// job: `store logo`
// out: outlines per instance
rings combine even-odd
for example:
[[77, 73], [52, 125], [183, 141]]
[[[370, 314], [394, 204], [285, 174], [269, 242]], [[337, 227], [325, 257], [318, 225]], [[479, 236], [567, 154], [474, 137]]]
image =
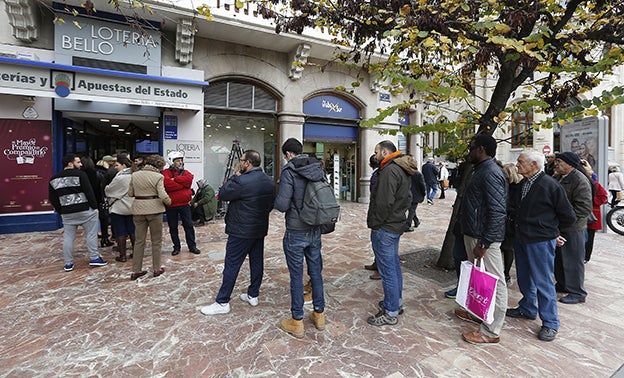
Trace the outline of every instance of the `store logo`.
[[73, 73], [59, 72], [52, 72], [53, 77], [52, 81], [54, 84], [55, 93], [61, 97], [67, 97], [70, 93], [73, 88]]
[[329, 112], [333, 112], [340, 113], [342, 112], [342, 107], [339, 106], [339, 103], [333, 103], [329, 101], [325, 100], [322, 100], [322, 107], [325, 108], [329, 109]]

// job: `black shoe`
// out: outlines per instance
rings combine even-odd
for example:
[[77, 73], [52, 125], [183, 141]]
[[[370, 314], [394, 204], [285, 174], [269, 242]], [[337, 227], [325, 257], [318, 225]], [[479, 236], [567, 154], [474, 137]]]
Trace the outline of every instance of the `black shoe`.
[[421, 223], [419, 220], [415, 222], [414, 223], [414, 228], [418, 228]]
[[508, 308], [506, 312], [506, 316], [513, 318], [521, 318], [525, 319], [534, 320], [537, 318], [533, 317], [532, 317], [524, 313], [519, 309], [521, 308]]
[[191, 248], [188, 250], [192, 253], [197, 255], [201, 253], [201, 251], [195, 247], [196, 248]]
[[565, 296], [560, 298], [559, 301], [560, 302], [566, 304], [576, 304], [583, 303], [585, 302], [585, 298], [577, 297], [569, 294]]
[[538, 339], [542, 340], [543, 341], [552, 341], [556, 338], [557, 330], [544, 326], [542, 326], [538, 334]]
[[414, 228], [413, 227], [409, 227], [405, 229], [404, 232], [413, 232], [414, 230]]
[[178, 248], [174, 248], [171, 254], [172, 254], [172, 256], [178, 255], [180, 253], [180, 249]]

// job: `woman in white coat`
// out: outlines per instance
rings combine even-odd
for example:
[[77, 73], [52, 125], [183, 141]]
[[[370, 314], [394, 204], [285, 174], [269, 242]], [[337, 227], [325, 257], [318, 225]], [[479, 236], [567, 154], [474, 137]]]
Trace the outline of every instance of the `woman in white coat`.
[[611, 203], [610, 202], [611, 207], [616, 206], [622, 198], [622, 195], [624, 191], [624, 176], [619, 167], [617, 166], [609, 166], [608, 185], [608, 189], [612, 196]]
[[113, 237], [116, 241], [119, 254], [115, 261], [122, 262], [127, 262], [126, 251], [126, 241], [129, 236], [133, 246], [135, 239], [135, 227], [132, 214], [132, 204], [135, 198], [127, 196], [130, 185], [132, 171], [131, 170], [132, 163], [127, 157], [123, 156], [118, 158], [115, 164], [115, 168], [118, 172], [114, 177], [110, 184], [105, 187], [105, 193], [109, 200], [112, 204], [109, 209], [111, 217], [111, 221]]
[[445, 189], [449, 187], [448, 186], [449, 173], [446, 167], [446, 164], [442, 162], [439, 162], [439, 174], [438, 178], [440, 190], [440, 194], [439, 199], [444, 199], [445, 197]]

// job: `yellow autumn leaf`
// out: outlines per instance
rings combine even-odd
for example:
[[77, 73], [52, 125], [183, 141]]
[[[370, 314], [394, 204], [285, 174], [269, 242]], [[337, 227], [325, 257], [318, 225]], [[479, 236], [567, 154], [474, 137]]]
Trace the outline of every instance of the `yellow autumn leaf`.
[[562, 125], [562, 127], [566, 125], [566, 121], [564, 120], [558, 120], [557, 122], [561, 127]]
[[425, 39], [421, 42], [422, 47], [423, 46], [428, 48], [433, 46], [437, 43], [436, 42], [433, 38], [429, 37]]
[[239, 9], [243, 8], [244, 6], [244, 5], [243, 1], [237, 0], [236, 0], [235, 5], [236, 8]]
[[73, 23], [78, 29], [82, 29], [81, 25], [76, 21], [73, 21]]
[[404, 16], [409, 14], [411, 10], [411, 7], [409, 5], [405, 5], [401, 7], [400, 11], [400, 15]]
[[500, 23], [494, 26], [495, 31], [502, 34], [508, 33], [511, 29], [508, 25]]

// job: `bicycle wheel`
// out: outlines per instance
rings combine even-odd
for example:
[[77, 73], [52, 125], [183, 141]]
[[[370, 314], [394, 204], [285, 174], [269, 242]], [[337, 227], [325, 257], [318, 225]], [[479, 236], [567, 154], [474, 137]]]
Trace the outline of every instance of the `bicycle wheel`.
[[624, 207], [620, 206], [616, 206], [607, 213], [606, 220], [609, 228], [620, 235], [624, 235]]

